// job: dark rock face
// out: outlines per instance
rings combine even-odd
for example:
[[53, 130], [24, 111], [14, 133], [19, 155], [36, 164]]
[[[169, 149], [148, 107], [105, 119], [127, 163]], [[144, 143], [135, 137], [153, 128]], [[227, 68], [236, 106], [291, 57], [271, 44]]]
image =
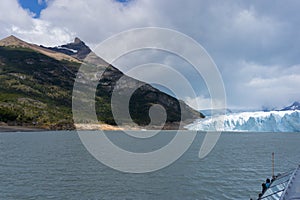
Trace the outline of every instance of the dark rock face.
[[56, 47], [46, 47], [47, 49], [58, 52], [66, 54], [74, 57], [80, 60], [83, 60], [90, 52], [91, 54], [91, 49], [82, 41], [78, 38], [76, 37], [73, 43], [71, 43]]
[[[165, 93], [164, 93], [148, 84], [124, 75], [121, 71], [109, 64], [92, 52], [83, 58], [85, 62], [97, 66], [101, 66], [105, 69], [99, 81], [96, 96], [110, 100], [112, 96], [112, 92], [116, 89], [116, 85], [119, 80], [122, 79], [122, 84], [118, 84], [117, 89], [119, 95], [125, 97], [132, 92], [129, 91], [135, 90], [130, 99], [128, 107], [125, 109], [129, 109], [130, 116], [135, 123], [143, 126], [148, 125], [150, 121], [149, 112], [150, 107], [157, 104], [162, 106], [165, 109], [167, 116], [165, 128], [172, 127], [175, 129], [179, 128], [179, 123], [174, 123], [182, 121], [186, 123], [189, 123], [196, 119], [205, 117], [203, 114], [191, 108], [182, 101], [180, 101], [173, 97]], [[115, 124], [110, 108], [109, 117], [107, 117], [107, 111], [105, 113], [101, 112], [101, 105], [98, 104], [98, 109], [96, 109], [99, 120], [111, 124]], [[125, 124], [128, 124], [128, 118], [124, 117], [124, 120], [120, 120]], [[74, 43], [82, 44], [82, 41], [76, 38]], [[122, 107], [118, 112], [122, 114]], [[118, 106], [117, 104], [112, 106]], [[105, 118], [100, 116], [106, 116]]]
[[[129, 109], [130, 115], [132, 119], [136, 124], [144, 126], [150, 124], [149, 110], [152, 106], [157, 104], [161, 106], [165, 109], [167, 116], [165, 128], [170, 127], [170, 123], [174, 123], [177, 127], [180, 125], [175, 123], [182, 121], [186, 123], [189, 123], [198, 118], [202, 118], [205, 116], [200, 113], [194, 110], [184, 103], [171, 96], [167, 94], [162, 92], [148, 84], [137, 80], [132, 78], [125, 75], [114, 67], [110, 66], [105, 71], [100, 79], [97, 91], [97, 96], [105, 98], [109, 97], [111, 100], [112, 92], [116, 89], [118, 94], [122, 99], [122, 97], [130, 99], [128, 107], [124, 109]], [[123, 123], [127, 124], [128, 122], [126, 117], [124, 117]], [[122, 78], [122, 83], [117, 85], [115, 84]], [[125, 108], [121, 108], [117, 111], [122, 115], [122, 109]], [[103, 114], [99, 113], [99, 117]], [[174, 130], [177, 128], [173, 126]], [[132, 89], [134, 91], [132, 94]]]
[[300, 103], [298, 102], [294, 102], [293, 104], [289, 106], [282, 109], [281, 111], [294, 110], [300, 110]]

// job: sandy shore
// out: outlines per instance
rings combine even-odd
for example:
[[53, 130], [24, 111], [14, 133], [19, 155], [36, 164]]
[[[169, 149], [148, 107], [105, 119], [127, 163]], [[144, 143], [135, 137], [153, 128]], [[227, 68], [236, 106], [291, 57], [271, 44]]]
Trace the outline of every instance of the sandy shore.
[[[76, 130], [83, 130], [81, 131], [88, 130], [106, 130], [110, 131], [129, 130], [138, 130], [138, 129], [131, 127], [121, 127], [104, 124], [75, 124], [76, 128]], [[49, 131], [57, 131], [55, 130], [45, 129], [32, 127], [18, 126], [12, 126], [4, 125], [0, 125], [0, 132], [30, 132]], [[61, 130], [56, 130], [59, 131], [63, 131]]]
[[124, 130], [123, 128], [116, 126], [114, 126], [106, 124], [75, 124], [76, 129], [79, 130], [108, 130], [113, 131], [120, 130]]
[[[81, 131], [88, 130], [98, 130], [113, 131], [128, 130], [132, 130], [136, 131], [148, 129], [146, 130], [161, 130], [162, 128], [161, 126], [157, 126], [145, 127], [145, 129], [141, 129], [141, 127], [136, 127], [128, 125], [120, 126], [114, 126], [106, 124], [75, 124], [76, 130], [83, 130]], [[50, 130], [51, 129], [46, 129], [33, 127], [19, 126], [11, 126], [0, 124], [0, 132], [31, 132], [46, 131], [50, 131]], [[175, 124], [170, 124], [165, 127], [164, 126], [164, 130], [179, 130], [185, 130], [182, 125], [179, 129], [178, 124], [173, 123]], [[51, 130], [51, 131], [55, 131], [56, 130]]]
[[184, 123], [180, 126], [179, 127], [179, 123], [173, 123], [165, 125], [165, 127], [161, 126], [151, 126], [141, 127], [129, 125], [115, 126], [110, 125], [106, 124], [75, 124], [76, 129], [79, 130], [104, 130], [111, 131], [128, 130], [132, 130], [136, 131], [143, 130], [163, 130], [161, 129], [168, 130], [186, 130], [184, 127], [185, 124]]

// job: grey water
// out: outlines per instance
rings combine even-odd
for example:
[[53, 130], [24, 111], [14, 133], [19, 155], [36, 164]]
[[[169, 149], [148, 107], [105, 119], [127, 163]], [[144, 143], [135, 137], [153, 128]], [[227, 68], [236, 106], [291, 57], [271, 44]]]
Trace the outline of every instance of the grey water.
[[[0, 199], [139, 199], [176, 199], [223, 200], [256, 198], [261, 189], [261, 184], [266, 178], [271, 176], [271, 154], [275, 151], [275, 173], [285, 172], [296, 167], [300, 160], [300, 133], [223, 133], [211, 153], [203, 159], [198, 159], [198, 153], [205, 133], [198, 133], [192, 145], [182, 157], [167, 167], [154, 172], [139, 174], [124, 173], [112, 169], [97, 161], [83, 146], [76, 132], [61, 131], [55, 132], [5, 133], [0, 133]], [[131, 139], [122, 136], [123, 132], [106, 132], [114, 143], [133, 149], [136, 148], [140, 150], [144, 147], [147, 151], [157, 149], [172, 139], [174, 132], [162, 132], [156, 141], [154, 136], [151, 140], [149, 146], [139, 144], [139, 140]]]

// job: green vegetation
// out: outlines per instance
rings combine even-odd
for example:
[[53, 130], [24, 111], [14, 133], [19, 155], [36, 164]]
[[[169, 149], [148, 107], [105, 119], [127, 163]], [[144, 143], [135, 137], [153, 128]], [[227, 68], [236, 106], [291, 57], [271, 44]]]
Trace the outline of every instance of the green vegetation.
[[53, 129], [62, 128], [72, 128], [71, 103], [71, 98], [73, 83], [79, 64], [65, 61], [61, 62], [29, 49], [21, 48], [0, 47], [0, 77], [1, 81], [0, 86], [0, 121], [13, 125], [34, 126]]
[[[72, 93], [74, 81], [80, 64], [68, 61], [60, 61], [29, 49], [14, 47], [0, 47], [0, 122], [4, 122], [10, 125], [32, 126], [51, 129], [74, 129], [72, 115]], [[154, 104], [160, 104], [167, 110], [167, 122], [176, 122], [181, 120], [180, 103], [178, 100], [147, 85], [140, 88], [134, 93], [130, 100], [129, 110], [131, 116], [136, 123], [142, 125], [147, 125], [150, 121], [148, 114], [150, 106]], [[108, 75], [104, 75], [99, 82], [95, 98], [96, 102], [95, 107], [98, 120], [104, 123], [116, 125], [112, 114], [110, 101], [113, 87], [118, 79], [124, 75], [119, 71], [111, 66], [106, 71]], [[200, 116], [199, 113], [186, 106], [185, 105], [186, 119], [194, 119]], [[121, 122], [125, 124], [130, 121], [125, 118]], [[128, 82], [134, 79], [128, 78]]]

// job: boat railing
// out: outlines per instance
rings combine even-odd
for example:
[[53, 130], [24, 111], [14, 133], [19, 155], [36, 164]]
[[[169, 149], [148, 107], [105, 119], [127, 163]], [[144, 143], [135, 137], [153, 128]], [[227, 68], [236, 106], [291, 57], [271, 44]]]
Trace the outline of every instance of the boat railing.
[[279, 193], [284, 191], [285, 189], [285, 188], [281, 190], [279, 190], [273, 193], [266, 196], [264, 196], [260, 198], [259, 199], [259, 200], [266, 199]]
[[291, 170], [283, 174], [280, 174], [275, 177], [274, 178], [271, 182], [270, 186], [264, 191], [261, 193], [259, 198], [258, 199], [258, 200], [267, 199], [273, 199], [277, 200], [281, 199], [282, 195], [283, 197], [285, 192], [286, 192], [286, 188], [287, 188], [296, 170], [294, 169]]
[[286, 173], [277, 175], [271, 182], [271, 184], [266, 190], [262, 192], [260, 198], [259, 196], [258, 200], [269, 199], [277, 199], [279, 200], [280, 198], [280, 197], [285, 190], [286, 186], [287, 186], [291, 176], [294, 171], [295, 170], [291, 170], [287, 172]]
[[[295, 178], [300, 168], [300, 165], [298, 165], [298, 167], [294, 171], [290, 177], [289, 182], [287, 184], [289, 188], [291, 188], [291, 184]], [[280, 200], [285, 199], [286, 194], [288, 193], [286, 189], [283, 193], [281, 198], [280, 199]], [[297, 195], [296, 196], [298, 197], [290, 198], [291, 199], [299, 199], [300, 196], [299, 195], [300, 192], [298, 191], [296, 191]]]

